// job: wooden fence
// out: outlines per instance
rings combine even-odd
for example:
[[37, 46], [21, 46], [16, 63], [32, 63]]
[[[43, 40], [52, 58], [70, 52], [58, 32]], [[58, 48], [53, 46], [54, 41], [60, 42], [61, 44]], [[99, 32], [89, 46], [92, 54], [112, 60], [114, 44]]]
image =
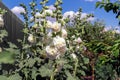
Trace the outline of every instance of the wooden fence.
[[23, 22], [13, 13], [11, 13], [13, 12], [9, 9], [0, 1], [0, 8], [7, 10], [7, 14], [6, 12], [4, 16], [3, 15], [4, 21], [5, 26], [4, 24], [4, 26], [8, 33], [8, 38], [7, 36], [8, 41], [10, 41], [16, 44], [17, 45], [19, 45], [17, 41], [17, 39], [22, 39], [23, 37], [22, 28], [23, 30]]

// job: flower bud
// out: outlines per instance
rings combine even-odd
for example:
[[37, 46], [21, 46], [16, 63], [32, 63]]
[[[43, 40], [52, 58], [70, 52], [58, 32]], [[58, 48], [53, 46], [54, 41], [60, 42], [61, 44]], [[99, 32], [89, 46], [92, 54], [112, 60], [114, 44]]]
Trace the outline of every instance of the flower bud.
[[36, 22], [33, 26], [34, 29], [35, 27], [35, 30], [38, 26], [38, 24]]
[[57, 23], [59, 22], [54, 22], [52, 26], [53, 31], [55, 32], [59, 32], [60, 30], [61, 24]]
[[62, 37], [65, 38], [67, 37], [67, 31], [64, 29], [61, 30], [62, 34]]
[[57, 2], [53, 5], [56, 7], [60, 4]]
[[80, 37], [79, 36], [76, 40], [75, 38], [75, 42], [79, 43], [77, 44], [82, 43], [82, 41]]
[[52, 23], [51, 21], [47, 21], [47, 25], [46, 26], [47, 28], [51, 28], [53, 24]]
[[34, 37], [31, 33], [30, 35], [29, 33], [28, 40], [30, 43], [34, 43], [35, 41]]
[[51, 10], [45, 10], [43, 13], [43, 15], [52, 15], [53, 13], [53, 11]]
[[73, 59], [76, 59], [77, 58], [76, 54], [72, 53], [71, 55]]
[[50, 8], [47, 6], [43, 6], [43, 8], [47, 10], [48, 9]]
[[0, 27], [3, 27], [4, 26], [3, 15], [0, 14]]

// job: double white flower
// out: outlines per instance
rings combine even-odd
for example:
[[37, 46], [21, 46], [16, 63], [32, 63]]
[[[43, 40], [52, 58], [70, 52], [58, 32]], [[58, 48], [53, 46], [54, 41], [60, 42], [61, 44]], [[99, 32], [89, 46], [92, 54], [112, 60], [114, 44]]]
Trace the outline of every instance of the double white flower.
[[52, 45], [47, 46], [46, 48], [46, 52], [48, 56], [48, 58], [53, 59], [54, 59], [61, 55], [62, 53], [63, 55], [66, 51], [66, 44], [65, 39], [59, 36], [57, 36], [53, 38], [53, 40]]
[[64, 54], [66, 50], [66, 44], [65, 39], [59, 36], [58, 36], [54, 38], [53, 39], [53, 43], [56, 48], [57, 46], [57, 49], [61, 52], [59, 53]]
[[59, 54], [59, 53], [56, 47], [52, 46], [46, 46], [46, 51], [47, 57], [51, 59], [55, 59]]

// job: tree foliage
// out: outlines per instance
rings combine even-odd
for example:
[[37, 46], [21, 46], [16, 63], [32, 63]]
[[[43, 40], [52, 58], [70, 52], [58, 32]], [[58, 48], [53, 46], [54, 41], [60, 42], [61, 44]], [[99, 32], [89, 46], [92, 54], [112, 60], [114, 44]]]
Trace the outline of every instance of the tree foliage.
[[[96, 2], [96, 8], [100, 7], [98, 8], [104, 8], [104, 9], [106, 12], [113, 11], [114, 14], [116, 14], [116, 19], [117, 17], [120, 21], [120, 1], [118, 0], [117, 0], [113, 2], [112, 2], [109, 0], [104, 0]], [[120, 22], [119, 23], [120, 25]]]

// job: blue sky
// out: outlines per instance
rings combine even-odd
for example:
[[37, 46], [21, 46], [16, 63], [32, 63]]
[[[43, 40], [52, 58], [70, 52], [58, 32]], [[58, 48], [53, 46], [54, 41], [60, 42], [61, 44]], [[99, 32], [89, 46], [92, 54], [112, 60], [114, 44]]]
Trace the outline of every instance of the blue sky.
[[[106, 25], [107, 26], [114, 26], [112, 27], [118, 26], [118, 21], [115, 17], [115, 15], [111, 12], [107, 13], [102, 9], [96, 9], [95, 6], [96, 1], [99, 1], [97, 0], [63, 0], [63, 4], [62, 5], [63, 9], [63, 13], [67, 12], [68, 11], [72, 11], [77, 12], [77, 10], [81, 7], [82, 8], [84, 13], [93, 13], [95, 17], [95, 19], [105, 20], [104, 21], [104, 22]], [[24, 3], [28, 5], [30, 1], [33, 1], [31, 0], [2, 0], [5, 5], [10, 9], [12, 9], [17, 6], [19, 6], [20, 3]], [[55, 1], [56, 0], [50, 0], [50, 3], [49, 1], [48, 5], [52, 5]], [[39, 1], [41, 0], [37, 0]]]

